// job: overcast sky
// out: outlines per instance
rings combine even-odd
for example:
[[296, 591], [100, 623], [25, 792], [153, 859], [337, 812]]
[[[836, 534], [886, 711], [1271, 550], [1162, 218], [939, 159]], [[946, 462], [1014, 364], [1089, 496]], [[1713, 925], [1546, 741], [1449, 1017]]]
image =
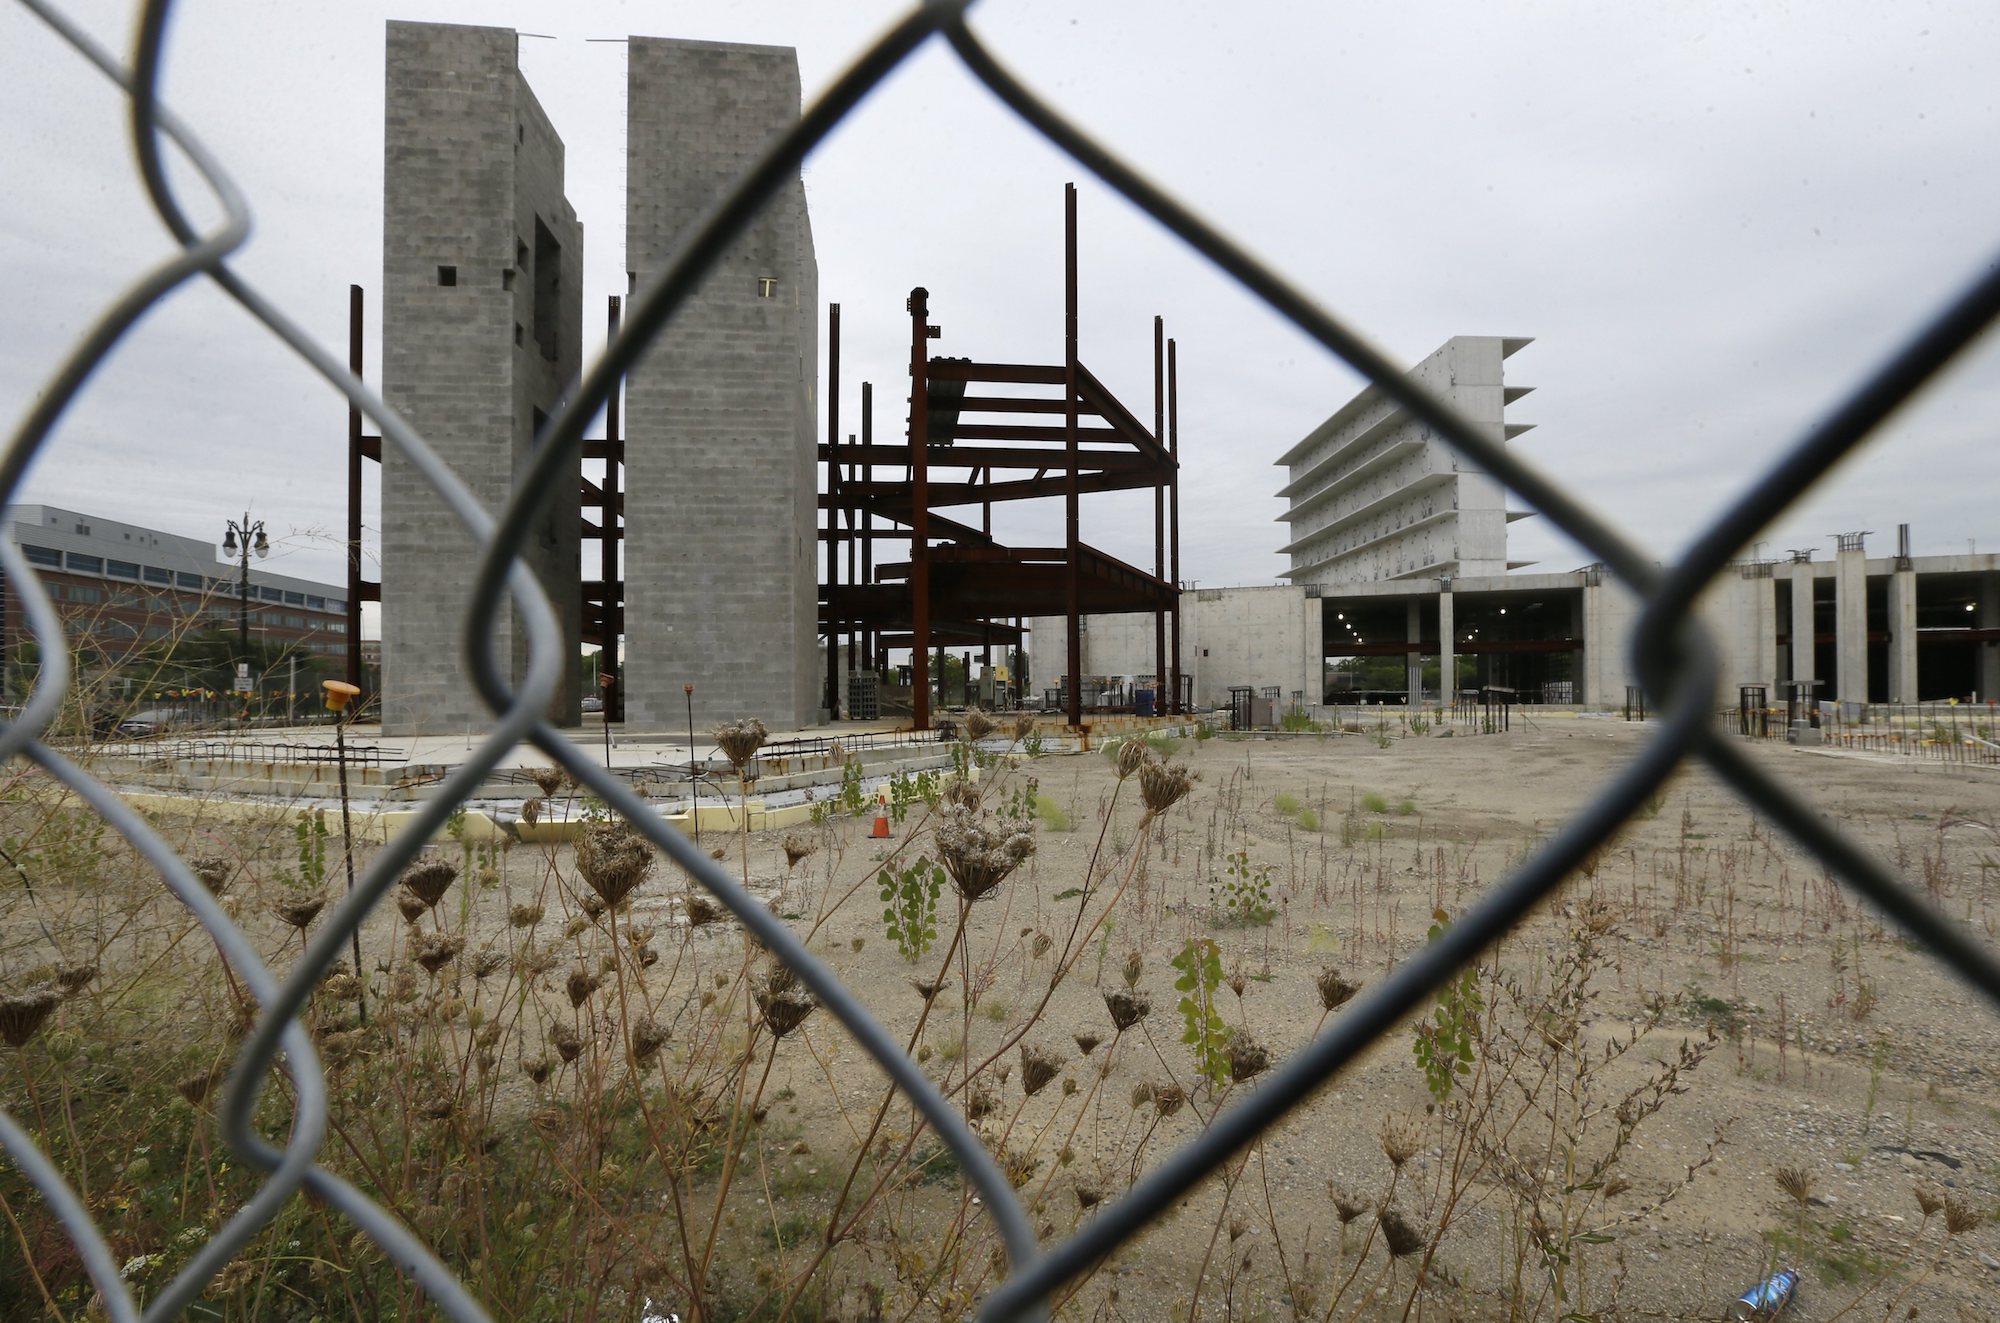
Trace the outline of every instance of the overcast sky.
[[[1509, 382], [1537, 387], [1508, 416], [1538, 426], [1513, 443], [1665, 557], [1931, 310], [2000, 253], [2000, 5], [1958, 4], [1265, 4], [986, 1], [974, 14], [991, 46], [1090, 129], [1408, 364], [1456, 333], [1535, 337], [1508, 365]], [[846, 429], [858, 425], [858, 382], [876, 381], [879, 434], [902, 427], [909, 287], [928, 286], [942, 353], [1017, 362], [1061, 359], [1061, 184], [1081, 183], [1082, 359], [1144, 418], [1151, 410], [1151, 316], [1180, 341], [1184, 577], [1206, 585], [1270, 583], [1283, 568], [1279, 455], [1358, 389], [1360, 381], [1021, 126], [934, 44], [865, 104], [806, 167], [822, 298], [843, 304]], [[626, 33], [795, 45], [809, 98], [900, 10], [890, 3], [445, 3], [279, 5], [211, 0], [178, 16], [169, 45], [167, 97], [235, 172], [258, 216], [239, 268], [344, 357], [347, 285], [369, 287], [372, 380], [380, 271], [384, 21], [393, 17], [517, 27], [525, 74], [568, 145], [568, 192], [585, 226], [587, 352], [601, 346], [605, 296], [623, 291], [624, 47]], [[198, 286], [151, 315], [67, 420], [21, 497], [206, 537], [247, 508], [269, 525], [284, 573], [339, 578], [345, 405], [218, 294]], [[0, 6], [0, 257], [9, 293], [0, 322], [0, 401], [10, 429], [93, 313], [169, 248], [131, 173], [121, 101], [17, 6]], [[1879, 555], [1908, 521], [1919, 553], [2000, 549], [1992, 480], [2000, 363], [1990, 341], [1765, 537], [1765, 556], [1866, 528]], [[1086, 499], [1085, 539], [1142, 564], [1151, 559], [1150, 495]], [[1539, 518], [1513, 525], [1510, 555], [1561, 571], [1590, 559]], [[73, 9], [101, 38], [126, 46], [130, 5], [88, 0]], [[1060, 508], [996, 524], [1003, 537], [1058, 538]]]

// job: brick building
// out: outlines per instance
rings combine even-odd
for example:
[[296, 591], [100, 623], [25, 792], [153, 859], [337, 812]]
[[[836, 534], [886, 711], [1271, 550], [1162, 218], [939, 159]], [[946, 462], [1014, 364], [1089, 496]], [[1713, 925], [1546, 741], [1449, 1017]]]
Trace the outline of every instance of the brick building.
[[[40, 577], [64, 621], [71, 645], [91, 666], [112, 672], [117, 690], [140, 702], [150, 697], [144, 687], [208, 690], [226, 685], [240, 622], [246, 613], [256, 655], [267, 663], [282, 657], [286, 673], [253, 676], [263, 701], [290, 684], [297, 670], [315, 662], [329, 675], [342, 669], [349, 645], [344, 588], [273, 572], [252, 558], [247, 608], [241, 596], [241, 565], [217, 558], [220, 544], [45, 505], [17, 505], [4, 510], [5, 535]], [[4, 649], [7, 703], [17, 703], [34, 657], [34, 640], [12, 584], [0, 575], [0, 649]], [[175, 651], [204, 663], [173, 664]], [[227, 647], [196, 646], [221, 639]]]

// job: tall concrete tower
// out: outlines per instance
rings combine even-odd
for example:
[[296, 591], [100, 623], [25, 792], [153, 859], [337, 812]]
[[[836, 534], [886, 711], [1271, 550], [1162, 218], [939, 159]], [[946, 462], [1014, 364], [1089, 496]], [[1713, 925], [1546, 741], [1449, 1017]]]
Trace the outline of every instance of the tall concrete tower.
[[[535, 434], [578, 376], [581, 353], [582, 229], [564, 193], [564, 146], [518, 69], [515, 32], [505, 29], [392, 21], [388, 26], [384, 197], [383, 388], [386, 399], [409, 420], [493, 512], [502, 509], [529, 459]], [[393, 448], [385, 445], [382, 483], [383, 719], [385, 733], [452, 733], [488, 720], [464, 659], [464, 623], [476, 565], [476, 548], [435, 492]], [[550, 486], [523, 554], [554, 603], [564, 628], [569, 674], [548, 715], [568, 725], [578, 721], [577, 663], [581, 622], [579, 474], [574, 470]], [[517, 681], [525, 670], [528, 647], [509, 604], [494, 624], [499, 656]]]
[[[1517, 567], [1506, 558], [1506, 525], [1511, 519], [1500, 482], [1460, 457], [1428, 428], [1371, 384], [1275, 462], [1288, 470], [1288, 481], [1278, 494], [1291, 503], [1280, 520], [1290, 524], [1291, 537], [1280, 552], [1290, 556], [1292, 566], [1282, 575], [1297, 584], [1350, 585], [1400, 578], [1497, 575]], [[1533, 425], [1505, 422], [1504, 408], [1533, 388], [1505, 384], [1503, 362], [1532, 340], [1486, 336], [1453, 337], [1409, 371], [1409, 376], [1463, 413], [1495, 443], [1503, 444]]]
[[[626, 389], [625, 658], [626, 714], [631, 726], [674, 728], [684, 719], [682, 684], [693, 682], [702, 723], [755, 715], [778, 729], [811, 722], [820, 704], [817, 633], [817, 266], [802, 182], [793, 180], [732, 245], [629, 376]], [[677, 253], [689, 227], [800, 113], [801, 93], [796, 54], [789, 48], [633, 37], [628, 46], [627, 263], [635, 295], [642, 298]]]

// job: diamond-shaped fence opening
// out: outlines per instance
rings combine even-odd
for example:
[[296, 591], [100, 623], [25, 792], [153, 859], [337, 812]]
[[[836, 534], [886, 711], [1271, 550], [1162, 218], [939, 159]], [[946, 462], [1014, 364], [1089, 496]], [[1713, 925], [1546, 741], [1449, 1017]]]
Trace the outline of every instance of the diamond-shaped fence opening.
[[[103, 312], [12, 435], [1, 485], [10, 496], [58, 421], [126, 331], [174, 288], [211, 280], [369, 415], [486, 548], [467, 633], [482, 641], [505, 593], [532, 643], [530, 672], [518, 691], [507, 689], [494, 658], [475, 645], [469, 653], [480, 694], [496, 714], [485, 737], [302, 944], [303, 953], [283, 979], [272, 972], [214, 889], [211, 862], [184, 860], [124, 801], [43, 739], [75, 676], [52, 602], [13, 547], [0, 548], [43, 660], [42, 683], [0, 736], [0, 751], [68, 788], [165, 879], [260, 1009], [230, 1062], [192, 1077], [182, 1092], [215, 1107], [223, 1141], [262, 1176], [261, 1185], [149, 1299], [147, 1317], [177, 1315], [298, 1198], [334, 1207], [434, 1305], [456, 1319], [482, 1319], [481, 1282], [462, 1282], [390, 1212], [315, 1162], [329, 1135], [327, 1062], [300, 1020], [309, 998], [453, 810], [516, 745], [530, 741], [736, 917], [769, 954], [755, 997], [774, 1044], [817, 1005], [838, 1018], [933, 1129], [997, 1228], [1007, 1262], [978, 1305], [990, 1320], [1037, 1316], [1067, 1283], [1133, 1237], [1448, 982], [1616, 831], [1683, 764], [1697, 759], [1970, 984], [2000, 1002], [2000, 964], [1720, 736], [1711, 719], [1717, 673], [1713, 650], [1691, 617], [1694, 598], [1746, 543], [1980, 333], [2000, 310], [2000, 266], [1970, 286], [1734, 502], [1677, 564], [1662, 570], [1575, 497], [1435, 401], [1351, 329], [1123, 164], [1021, 84], [980, 44], [959, 2], [920, 5], [862, 55], [710, 212], [664, 276], [631, 310], [622, 335], [574, 390], [506, 510], [491, 519], [410, 427], [225, 263], [246, 232], [247, 210], [219, 161], [155, 97], [166, 5], [147, 7], [132, 67], [111, 58], [45, 0], [22, 1], [131, 98], [146, 189], [181, 250]], [[935, 1084], [782, 920], [539, 716], [558, 683], [560, 629], [516, 551], [530, 537], [534, 495], [577, 457], [585, 424], [738, 232], [839, 121], [924, 42], [946, 42], [976, 78], [1016, 114], [1557, 523], [1645, 600], [1635, 660], [1663, 720], [1641, 754], [1543, 846], [1434, 941], [1345, 1008], [1331, 1027], [1243, 1093], [1193, 1140], [1051, 1246], [1041, 1247], [1013, 1181]], [[118, 1259], [102, 1201], [69, 1184], [16, 1118], [0, 1113], [0, 1143], [42, 1197], [113, 1319], [139, 1317], [123, 1275], [145, 1270]], [[226, 213], [216, 230], [199, 233], [183, 213], [159, 160], [169, 140], [194, 163]], [[417, 916], [451, 880], [434, 870], [409, 889]], [[608, 836], [591, 847], [609, 888], [625, 847]], [[634, 1061], [661, 1050], [662, 1032], [644, 1021], [631, 1033]], [[434, 935], [421, 939], [420, 962], [474, 958]], [[8, 1002], [8, 1027], [32, 1032], [37, 1007]], [[592, 995], [595, 975], [580, 967], [569, 977], [573, 1001]], [[1047, 1063], [1023, 1057], [1023, 1075], [1045, 1084]], [[422, 1104], [446, 1117], [453, 1101], [440, 1096]]]

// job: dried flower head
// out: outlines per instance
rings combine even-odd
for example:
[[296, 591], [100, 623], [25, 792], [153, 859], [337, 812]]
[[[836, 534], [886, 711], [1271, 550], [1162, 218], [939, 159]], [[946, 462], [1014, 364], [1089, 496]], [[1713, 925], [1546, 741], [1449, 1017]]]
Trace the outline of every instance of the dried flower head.
[[1143, 740], [1135, 737], [1126, 739], [1117, 746], [1115, 760], [1117, 778], [1121, 783], [1136, 773], [1150, 761], [1154, 761], [1152, 748]]
[[544, 800], [540, 798], [531, 797], [523, 801], [520, 811], [520, 818], [523, 823], [531, 827], [537, 823], [541, 814]]
[[397, 892], [396, 903], [398, 911], [406, 922], [414, 924], [429, 912], [429, 906], [418, 896], [406, 890]]
[[190, 1106], [199, 1106], [217, 1084], [227, 1077], [227, 1063], [217, 1062], [206, 1069], [189, 1075], [178, 1082], [177, 1090]]
[[350, 974], [338, 974], [327, 978], [322, 985], [324, 991], [330, 999], [340, 1002], [352, 1002], [359, 998], [363, 986], [360, 979]]
[[1240, 968], [1231, 972], [1227, 981], [1227, 985], [1235, 996], [1240, 1000], [1246, 991], [1248, 979]]
[[941, 993], [951, 986], [950, 980], [929, 980], [913, 977], [908, 981], [925, 1003], [931, 1002]]
[[1083, 1180], [1079, 1180], [1074, 1188], [1075, 1197], [1081, 1209], [1088, 1210], [1102, 1202], [1105, 1196], [1103, 1188], [1097, 1183]]
[[1012, 738], [1016, 742], [1026, 741], [1035, 731], [1035, 720], [1032, 716], [1024, 714], [1017, 717], [1014, 722], [1011, 731]]
[[963, 726], [967, 739], [975, 742], [986, 738], [992, 734], [998, 726], [989, 714], [976, 705], [969, 708], [964, 715]]
[[1384, 1115], [1378, 1131], [1378, 1140], [1393, 1168], [1399, 1169], [1417, 1152], [1421, 1142], [1421, 1128], [1414, 1118], [1391, 1115]]
[[989, 817], [980, 816], [958, 804], [944, 807], [934, 831], [939, 857], [962, 897], [969, 902], [992, 895], [1001, 882], [1035, 851], [1034, 835], [1024, 828], [1004, 825]]
[[326, 897], [319, 895], [294, 895], [278, 902], [273, 907], [273, 911], [280, 920], [292, 927], [302, 930], [309, 926], [326, 905]]
[[60, 993], [66, 997], [74, 996], [85, 986], [98, 976], [99, 970], [95, 964], [78, 964], [61, 965], [55, 973], [55, 983]]
[[545, 797], [555, 797], [564, 785], [564, 774], [562, 769], [552, 766], [534, 768], [529, 773], [530, 778]]
[[1162, 814], [1189, 792], [1194, 778], [1185, 765], [1154, 762], [1147, 762], [1138, 770], [1142, 799], [1150, 817]]
[[1941, 1210], [1944, 1205], [1944, 1193], [1934, 1185], [1926, 1182], [1913, 1186], [1913, 1193], [1923, 1216], [1926, 1220]]
[[433, 854], [421, 858], [406, 869], [399, 882], [403, 888], [420, 899], [426, 907], [435, 907], [443, 898], [458, 876], [459, 867], [448, 859]]
[[943, 792], [943, 798], [946, 803], [958, 806], [975, 813], [981, 805], [982, 795], [980, 787], [971, 781], [960, 779], [952, 779], [946, 785]]
[[513, 906], [509, 911], [508, 920], [511, 926], [517, 928], [531, 928], [541, 921], [544, 912], [541, 904], [529, 903], [521, 903]]
[[1325, 1010], [1332, 1011], [1345, 1004], [1357, 994], [1362, 985], [1345, 978], [1337, 968], [1330, 966], [1320, 972], [1315, 981], [1321, 1003]]
[[1140, 1080], [1132, 1086], [1129, 1097], [1131, 1107], [1135, 1109], [1152, 1104], [1154, 1087], [1150, 1081]]
[[1106, 1006], [1115, 1029], [1122, 1032], [1133, 1027], [1151, 1013], [1150, 995], [1128, 988], [1105, 990], [1103, 995]]
[[1044, 932], [1036, 931], [1030, 941], [1031, 957], [1038, 959], [1044, 955], [1052, 948], [1053, 940], [1051, 936]]
[[1814, 1181], [1810, 1172], [1801, 1167], [1781, 1167], [1774, 1174], [1774, 1181], [1782, 1192], [1796, 1203], [1802, 1206], [1810, 1202], [1814, 1192]]
[[728, 758], [739, 774], [743, 774], [768, 736], [768, 730], [760, 719], [751, 718], [725, 723], [714, 730], [714, 739], [724, 755]]
[[1029, 1097], [1037, 1094], [1061, 1071], [1062, 1059], [1055, 1051], [1032, 1044], [1022, 1044], [1020, 1056], [1024, 1091]]
[[817, 852], [819, 846], [817, 841], [801, 834], [790, 834], [785, 837], [782, 843], [782, 848], [786, 858], [788, 871], [795, 869], [799, 862]]
[[1264, 1072], [1271, 1065], [1271, 1054], [1247, 1029], [1238, 1029], [1230, 1038], [1228, 1046], [1229, 1069], [1232, 1080], [1239, 1083], [1245, 1082]]
[[565, 982], [565, 991], [573, 1007], [580, 1007], [594, 992], [601, 984], [601, 980], [584, 967], [579, 966], [572, 969]]
[[0, 998], [0, 1034], [11, 1047], [22, 1047], [31, 1039], [62, 1000], [60, 994], [53, 986], [43, 985]]
[[789, 965], [776, 961], [754, 993], [761, 1019], [774, 1037], [781, 1039], [798, 1028], [818, 1005], [817, 998]]
[[565, 1063], [574, 1062], [583, 1050], [583, 1043], [575, 1028], [566, 1023], [558, 1022], [549, 1027], [547, 1039], [556, 1049], [558, 1054]]
[[1396, 1211], [1385, 1207], [1377, 1211], [1377, 1219], [1385, 1246], [1392, 1257], [1405, 1257], [1423, 1248], [1425, 1241], [1424, 1234]]
[[504, 952], [488, 947], [477, 951], [472, 962], [472, 971], [476, 979], [486, 979], [504, 967], [507, 958]]
[[464, 939], [461, 935], [435, 932], [421, 934], [418, 938], [414, 950], [415, 961], [428, 972], [434, 975], [445, 965], [457, 957], [464, 945]]
[[1101, 1035], [1087, 1031], [1077, 1031], [1072, 1036], [1074, 1041], [1083, 1055], [1088, 1056], [1102, 1040]]
[[[602, 916], [606, 908], [604, 901], [595, 891], [581, 893], [578, 897], [578, 905], [587, 920], [593, 921]], [[583, 931], [579, 926], [578, 931]]]
[[1163, 1119], [1170, 1118], [1178, 1112], [1187, 1100], [1185, 1090], [1177, 1084], [1167, 1083], [1152, 1086], [1152, 1100], [1158, 1116]]
[[589, 824], [577, 842], [575, 856], [577, 869], [605, 904], [615, 906], [643, 881], [653, 866], [656, 857], [651, 842], [623, 820]]
[[1973, 1206], [1956, 1198], [1947, 1196], [1943, 1205], [1945, 1233], [1948, 1238], [1960, 1235], [1977, 1228], [1985, 1219], [1984, 1213]]
[[691, 890], [683, 895], [683, 907], [691, 927], [702, 927], [715, 921], [722, 916], [721, 907], [706, 894]]
[[1334, 1205], [1338, 1220], [1344, 1226], [1350, 1224], [1367, 1211], [1368, 1205], [1363, 1199], [1344, 1190], [1330, 1180], [1327, 1183], [1328, 1193]]
[[635, 1059], [644, 1060], [654, 1056], [666, 1042], [668, 1036], [666, 1030], [650, 1016], [642, 1019], [632, 1028], [632, 1049]]
[[997, 1099], [991, 1087], [984, 1080], [975, 1080], [965, 1093], [965, 1108], [968, 1121], [975, 1123], [994, 1112], [997, 1106]]
[[1134, 989], [1143, 971], [1142, 955], [1139, 948], [1135, 947], [1127, 954], [1121, 970], [1121, 977], [1126, 989]]
[[234, 868], [230, 860], [222, 856], [195, 856], [188, 861], [190, 869], [196, 878], [213, 894], [220, 895], [226, 888]]

